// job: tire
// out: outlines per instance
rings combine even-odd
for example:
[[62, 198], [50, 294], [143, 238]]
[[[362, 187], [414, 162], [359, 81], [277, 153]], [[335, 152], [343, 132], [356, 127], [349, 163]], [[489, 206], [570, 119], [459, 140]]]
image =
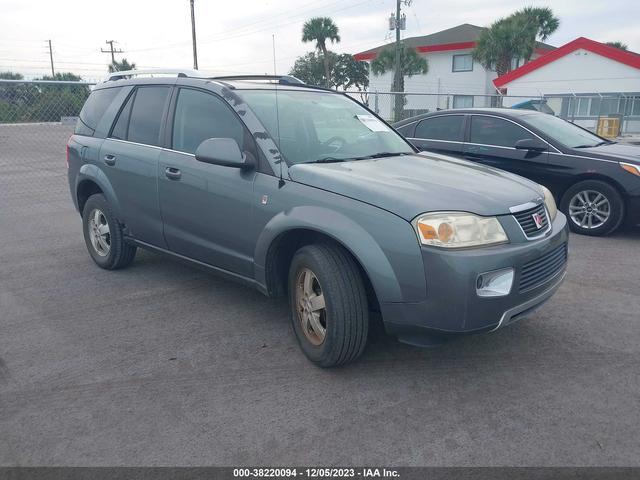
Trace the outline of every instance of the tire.
[[93, 194], [86, 202], [82, 213], [84, 238], [89, 253], [96, 264], [103, 269], [112, 270], [123, 268], [129, 265], [134, 259], [136, 252], [136, 247], [125, 242], [121, 223], [116, 219], [108, 202], [102, 194]]
[[624, 202], [618, 191], [608, 183], [597, 180], [586, 180], [578, 183], [569, 188], [563, 196], [560, 206], [561, 211], [567, 216], [567, 220], [572, 231], [583, 235], [600, 236], [608, 235], [618, 228], [624, 219]]
[[[349, 253], [337, 245], [325, 244], [311, 244], [303, 247], [296, 252], [290, 265], [288, 286], [292, 325], [299, 344], [306, 357], [317, 365], [324, 368], [346, 364], [358, 358], [364, 350], [367, 341], [369, 322], [369, 313], [365, 287], [358, 267]], [[320, 305], [312, 299], [319, 297], [318, 292], [324, 297], [324, 308], [315, 310]], [[314, 295], [305, 295], [305, 285], [310, 285]], [[318, 334], [324, 325], [324, 336]], [[314, 321], [310, 313], [317, 314]], [[313, 276], [309, 283], [309, 273]]]

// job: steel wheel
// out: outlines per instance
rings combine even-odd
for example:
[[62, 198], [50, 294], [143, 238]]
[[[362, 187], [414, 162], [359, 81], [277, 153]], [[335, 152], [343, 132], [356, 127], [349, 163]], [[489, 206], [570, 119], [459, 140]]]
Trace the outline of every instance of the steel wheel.
[[90, 214], [88, 225], [90, 240], [93, 247], [97, 254], [102, 257], [108, 256], [111, 249], [111, 238], [109, 225], [103, 212], [98, 209], [93, 209]]
[[607, 222], [611, 214], [611, 206], [608, 198], [598, 191], [592, 190], [585, 190], [577, 193], [571, 198], [569, 205], [569, 214], [572, 221], [579, 227], [589, 229], [595, 229], [600, 227]]
[[325, 341], [327, 327], [325, 301], [321, 286], [315, 274], [309, 268], [302, 268], [298, 274], [296, 279], [295, 300], [297, 315], [303, 332], [308, 341], [315, 346], [321, 345]]

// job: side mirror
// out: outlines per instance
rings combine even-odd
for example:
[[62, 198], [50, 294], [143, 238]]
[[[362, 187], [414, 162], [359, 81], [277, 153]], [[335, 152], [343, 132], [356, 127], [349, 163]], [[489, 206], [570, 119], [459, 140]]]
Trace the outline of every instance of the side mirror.
[[547, 144], [537, 139], [532, 138], [523, 139], [519, 140], [515, 143], [515, 148], [521, 150], [538, 151], [542, 151], [547, 150]]
[[242, 153], [236, 140], [231, 138], [211, 138], [203, 141], [196, 150], [195, 155], [196, 160], [206, 163], [244, 169], [253, 168], [254, 164]]

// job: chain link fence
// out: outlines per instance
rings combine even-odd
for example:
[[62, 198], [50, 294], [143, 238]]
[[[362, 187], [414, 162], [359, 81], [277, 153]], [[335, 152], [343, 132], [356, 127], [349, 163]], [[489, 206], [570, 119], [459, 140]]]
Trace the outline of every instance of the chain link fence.
[[[0, 197], [4, 198], [11, 192], [17, 196], [26, 195], [37, 186], [51, 182], [52, 178], [60, 178], [66, 183], [64, 164], [66, 141], [72, 133], [79, 113], [94, 84], [85, 82], [0, 80], [0, 164], [3, 173], [0, 177]], [[561, 117], [598, 133], [613, 136], [620, 135], [640, 139], [640, 94], [550, 95], [535, 97], [524, 96], [444, 94], [408, 92], [402, 94], [389, 92], [347, 92], [352, 96], [369, 107], [387, 120], [393, 121], [424, 113], [438, 110], [473, 107], [512, 107], [538, 110]], [[19, 179], [28, 179], [30, 185], [20, 185]], [[27, 169], [30, 175], [23, 175]]]
[[93, 83], [49, 81], [26, 81], [0, 80], [0, 166], [2, 170], [0, 177], [0, 199], [3, 203], [3, 208], [11, 208], [12, 202], [43, 192], [50, 192], [47, 198], [47, 202], [63, 201], [68, 203], [68, 190], [66, 186], [65, 149], [67, 140], [73, 132], [77, 117], [92, 88]]
[[640, 134], [640, 93], [636, 94], [613, 93], [586, 95], [542, 95], [537, 97], [493, 94], [479, 94], [423, 93], [411, 92], [399, 93], [374, 91], [376, 92], [348, 92], [351, 96], [364, 103], [387, 121], [393, 122], [424, 113], [449, 109], [479, 107], [488, 108], [497, 107], [518, 108], [534, 110], [555, 115], [591, 130], [609, 136], [616, 136], [628, 134]]

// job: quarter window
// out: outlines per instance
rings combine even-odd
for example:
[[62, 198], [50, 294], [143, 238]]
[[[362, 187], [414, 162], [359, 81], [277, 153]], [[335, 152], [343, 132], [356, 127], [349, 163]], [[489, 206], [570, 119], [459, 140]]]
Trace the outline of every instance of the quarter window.
[[129, 123], [127, 131], [126, 139], [132, 142], [151, 145], [160, 145], [160, 131], [162, 116], [169, 93], [169, 87], [163, 86], [149, 86], [147, 87], [141, 87], [137, 89], [128, 121]]
[[91, 93], [80, 113], [78, 121], [74, 133], [81, 135], [92, 136], [99, 122], [107, 109], [115, 98], [121, 87], [115, 88], [107, 88], [95, 90]]
[[471, 123], [470, 142], [480, 144], [501, 146], [508, 147], [514, 147], [517, 141], [523, 139], [532, 138], [533, 135], [526, 130], [513, 123], [497, 117], [481, 116], [472, 116]]
[[453, 55], [452, 66], [452, 72], [458, 72], [473, 71], [473, 59], [471, 54], [464, 54], [460, 55]]
[[193, 154], [202, 141], [211, 138], [234, 138], [242, 148], [243, 144], [244, 128], [229, 106], [221, 99], [211, 94], [191, 89], [180, 89], [175, 109], [172, 140], [172, 149]]
[[424, 139], [428, 139], [448, 141], [462, 141], [464, 116], [460, 115], [446, 115], [423, 120], [417, 125], [415, 133], [415, 138]]

